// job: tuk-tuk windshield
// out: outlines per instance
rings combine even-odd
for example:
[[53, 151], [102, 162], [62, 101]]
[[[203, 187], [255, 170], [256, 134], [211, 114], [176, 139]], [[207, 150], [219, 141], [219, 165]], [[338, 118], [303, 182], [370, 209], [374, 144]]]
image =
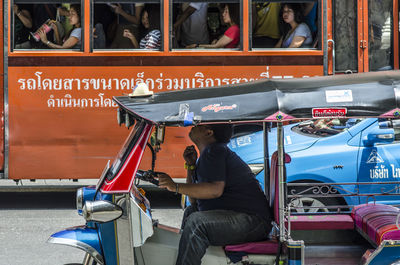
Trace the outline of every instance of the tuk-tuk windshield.
[[107, 174], [107, 180], [112, 180], [120, 169], [124, 162], [127, 158], [130, 152], [137, 142], [140, 137], [142, 133], [146, 123], [142, 120], [143, 121], [136, 121], [136, 122], [130, 134], [126, 140], [125, 141], [123, 145], [115, 159], [110, 169]]

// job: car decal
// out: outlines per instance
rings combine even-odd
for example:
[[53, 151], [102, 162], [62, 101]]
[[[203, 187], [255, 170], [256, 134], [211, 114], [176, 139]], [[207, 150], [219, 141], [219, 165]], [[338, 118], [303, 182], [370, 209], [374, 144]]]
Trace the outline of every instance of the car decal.
[[375, 164], [378, 163], [383, 163], [384, 161], [381, 157], [377, 152], [377, 150], [372, 150], [366, 163], [371, 163]]

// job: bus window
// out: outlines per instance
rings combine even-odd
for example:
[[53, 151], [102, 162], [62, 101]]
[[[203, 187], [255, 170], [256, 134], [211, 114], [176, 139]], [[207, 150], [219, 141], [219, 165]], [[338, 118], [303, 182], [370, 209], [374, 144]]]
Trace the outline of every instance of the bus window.
[[311, 2], [306, 2], [286, 3], [286, 1], [264, 1], [256, 0], [251, 2], [251, 9], [252, 13], [251, 18], [252, 33], [250, 42], [253, 49], [278, 48], [317, 48], [318, 42], [318, 18], [319, 10], [317, 1]]
[[161, 50], [162, 45], [161, 22], [162, 17], [161, 14], [159, 1], [133, 2], [134, 1], [126, 2], [94, 0], [94, 10], [92, 42], [93, 49], [117, 49], [130, 50], [134, 49], [143, 50]]
[[357, 27], [354, 25], [357, 25], [357, 0], [338, 0], [333, 2], [334, 14], [334, 29], [335, 51], [335, 72], [344, 72], [348, 71], [353, 72], [358, 72], [358, 60], [357, 53], [358, 55], [357, 38]]
[[392, 16], [393, 8], [393, 0], [383, 0], [379, 1], [373, 0], [368, 0], [368, 13], [369, 15], [368, 20], [369, 42], [369, 71], [385, 70], [389, 70], [393, 69], [393, 63], [391, 59], [393, 56], [392, 36], [393, 32], [393, 20]]
[[172, 31], [171, 41], [173, 49], [237, 49], [241, 47], [241, 7], [239, 1], [219, 3], [213, 2], [191, 2], [173, 1], [171, 33]]
[[81, 5], [79, 1], [72, 1], [67, 3], [63, 2], [55, 2], [39, 4], [24, 4], [25, 2], [18, 0], [12, 4], [12, 15], [11, 19], [12, 30], [11, 39], [13, 49], [17, 50], [36, 49], [75, 49], [80, 50], [82, 47], [82, 40]]

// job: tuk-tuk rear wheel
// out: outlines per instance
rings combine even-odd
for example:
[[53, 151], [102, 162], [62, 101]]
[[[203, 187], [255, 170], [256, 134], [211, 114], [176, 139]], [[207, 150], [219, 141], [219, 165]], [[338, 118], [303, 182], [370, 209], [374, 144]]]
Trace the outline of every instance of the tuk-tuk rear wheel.
[[[327, 212], [334, 212], [338, 211], [338, 208], [330, 208], [326, 206], [342, 206], [347, 204], [342, 198], [332, 197], [312, 197], [313, 193], [308, 191], [302, 195], [302, 190], [303, 191], [310, 188], [309, 187], [299, 186], [289, 188], [295, 191], [294, 195], [295, 193], [306, 197], [297, 198], [292, 200], [292, 205], [301, 207], [305, 206], [306, 207], [314, 207], [316, 208], [304, 209], [298, 209], [292, 208], [292, 212], [307, 213], [307, 212], [311, 213], [322, 212], [320, 213]], [[337, 192], [333, 193], [328, 194], [330, 195], [338, 194]]]
[[335, 211], [335, 209], [331, 209], [326, 206], [338, 205], [337, 201], [333, 198], [324, 198], [324, 200], [320, 200], [320, 198], [302, 197], [303, 198], [299, 198], [292, 201], [292, 205], [296, 206], [297, 207], [314, 207], [309, 209], [299, 208], [293, 208], [292, 210], [293, 212], [306, 213], [326, 212]]

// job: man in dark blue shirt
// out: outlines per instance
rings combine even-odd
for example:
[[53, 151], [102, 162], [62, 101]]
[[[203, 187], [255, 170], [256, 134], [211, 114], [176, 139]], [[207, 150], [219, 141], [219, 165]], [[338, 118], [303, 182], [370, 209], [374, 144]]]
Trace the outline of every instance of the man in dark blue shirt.
[[193, 145], [188, 147], [184, 150], [185, 167], [187, 171], [187, 182], [179, 184], [174, 182], [168, 175], [164, 174], [159, 175], [160, 187], [166, 188], [170, 191], [189, 196], [192, 205], [185, 210], [182, 226], [182, 233], [176, 265], [199, 265], [209, 245], [220, 246], [263, 240], [267, 237], [271, 229], [270, 211], [267, 200], [262, 191], [259, 184], [247, 164], [226, 146], [232, 134], [232, 125], [222, 124], [220, 125], [201, 125], [193, 127], [189, 134], [190, 139], [194, 142], [200, 152], [200, 156], [197, 160], [197, 153]]

